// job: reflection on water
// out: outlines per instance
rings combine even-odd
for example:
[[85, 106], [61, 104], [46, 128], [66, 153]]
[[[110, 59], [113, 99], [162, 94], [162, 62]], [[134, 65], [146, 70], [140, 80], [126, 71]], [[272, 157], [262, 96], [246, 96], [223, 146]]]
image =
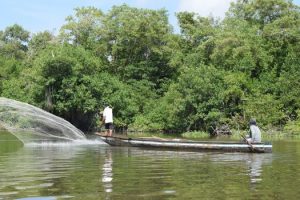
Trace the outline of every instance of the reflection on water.
[[105, 156], [104, 160], [103, 169], [102, 167], [103, 173], [102, 178], [103, 186], [105, 190], [105, 192], [109, 193], [112, 192], [112, 188], [113, 172], [112, 166], [113, 162], [112, 157], [112, 153], [110, 149], [106, 149], [104, 157]]
[[262, 163], [263, 161], [261, 156], [259, 155], [252, 155], [249, 160], [248, 162], [249, 164], [249, 174], [251, 179], [251, 183], [257, 183], [261, 181], [262, 181], [261, 175], [262, 171]]
[[244, 162], [248, 169], [246, 173], [247, 174], [249, 175], [252, 184], [253, 183], [257, 183], [261, 181], [262, 181], [261, 172], [262, 174], [262, 166], [265, 165], [270, 165], [272, 164], [273, 154], [270, 153], [260, 154], [242, 153], [244, 154], [238, 153], [226, 153], [224, 154], [216, 154], [211, 156], [211, 159], [216, 162], [235, 162], [239, 161]]
[[[240, 178], [245, 179], [247, 176], [252, 186], [248, 189], [252, 190], [254, 186], [263, 180], [262, 174], [263, 166], [272, 165], [273, 154], [222, 153], [194, 152], [166, 151], [132, 148], [107, 148], [104, 154], [104, 163], [102, 169], [102, 179], [104, 191], [108, 193], [113, 192], [113, 173], [114, 168], [113, 161], [113, 154], [116, 154], [115, 150], [121, 151], [122, 157], [126, 157], [131, 164], [122, 169], [122, 175], [127, 174], [125, 182], [137, 186], [143, 182], [147, 182], [146, 186], [148, 191], [141, 194], [133, 193], [129, 192], [130, 199], [138, 198], [158, 198], [162, 196], [169, 196], [178, 197], [177, 200], [184, 197], [179, 195], [184, 190], [189, 190], [186, 186], [186, 181], [191, 182], [195, 185], [202, 186], [206, 183], [209, 186], [216, 184], [215, 180], [226, 177], [233, 180], [227, 181], [238, 185], [240, 182]], [[116, 179], [114, 185], [118, 185], [121, 179], [118, 172], [115, 173]], [[237, 172], [236, 169], [241, 171], [240, 166], [242, 166], [242, 172], [236, 176], [232, 176]], [[115, 167], [116, 171], [120, 171], [120, 166], [118, 163]], [[151, 186], [154, 182], [158, 184], [155, 186], [151, 192]], [[130, 187], [122, 186], [129, 191], [133, 189]], [[174, 165], [173, 161], [181, 163]], [[211, 178], [213, 181], [208, 181], [207, 178]], [[161, 186], [161, 189], [158, 193], [157, 191]], [[210, 167], [215, 169], [210, 171]], [[229, 171], [229, 178], [227, 176]], [[176, 172], [172, 172], [174, 169]], [[234, 192], [240, 192], [238, 190]]]
[[31, 147], [19, 149], [18, 151], [13, 154], [2, 157], [0, 167], [1, 171], [0, 185], [0, 189], [15, 188], [15, 192], [25, 191], [27, 190], [39, 188], [47, 188], [52, 186], [55, 184], [51, 181], [59, 178], [68, 176], [68, 170], [76, 168], [76, 165], [73, 164], [73, 160], [80, 148], [72, 148], [72, 146], [67, 146], [63, 146], [49, 147]]
[[[73, 174], [82, 170], [86, 167], [80, 163], [77, 163], [77, 159], [81, 159], [91, 148], [103, 144], [102, 142], [91, 140], [83, 142], [81, 141], [70, 143], [33, 143], [23, 146], [19, 141], [11, 139], [7, 142], [0, 137], [0, 199], [27, 199], [25, 197], [29, 196], [29, 199], [48, 199], [67, 198], [74, 197], [71, 191], [70, 193], [64, 191], [65, 187], [60, 187], [77, 175]], [[52, 193], [59, 193], [54, 198]], [[67, 180], [63, 184], [62, 180]], [[10, 152], [6, 150], [10, 148]], [[41, 195], [45, 193], [47, 195]]]
[[50, 144], [46, 145], [16, 146], [12, 143], [8, 143], [0, 141], [0, 199], [115, 199], [181, 199], [296, 199], [300, 197], [298, 186], [300, 182], [300, 142], [296, 143], [283, 142], [275, 145], [274, 153], [268, 154], [226, 153], [204, 152], [187, 152], [143, 149], [137, 148], [110, 147], [104, 144], [92, 143], [84, 145]]

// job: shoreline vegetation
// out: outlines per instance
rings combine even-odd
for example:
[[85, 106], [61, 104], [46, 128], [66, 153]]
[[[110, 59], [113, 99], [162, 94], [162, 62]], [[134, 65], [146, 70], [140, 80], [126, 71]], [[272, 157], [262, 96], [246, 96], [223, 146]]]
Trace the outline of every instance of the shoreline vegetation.
[[[171, 138], [178, 138], [200, 140], [212, 139], [213, 140], [242, 140], [241, 134], [245, 136], [247, 131], [243, 131], [233, 130], [231, 135], [222, 135], [215, 137], [211, 137], [209, 133], [207, 132], [196, 131], [181, 133], [183, 134], [169, 134], [150, 132], [129, 132], [126, 136], [136, 138], [141, 137], [150, 137]], [[280, 131], [262, 131], [262, 141], [266, 141], [287, 140], [300, 140], [300, 134], [292, 133], [288, 133]]]
[[[219, 127], [225, 124], [232, 130], [246, 130], [249, 119], [256, 118], [260, 128], [264, 129], [263, 138], [279, 138], [288, 136], [299, 137], [300, 131], [300, 30], [300, 7], [288, 0], [238, 0], [232, 3], [223, 20], [212, 16], [204, 17], [196, 13], [184, 12], [176, 13], [180, 31], [176, 34], [168, 21], [168, 12], [164, 9], [154, 10], [131, 7], [127, 5], [113, 6], [107, 13], [96, 7], [75, 8], [73, 13], [68, 16], [56, 35], [49, 31], [34, 33], [26, 30], [20, 25], [14, 24], [0, 31], [0, 96], [28, 103], [43, 109], [65, 119], [84, 132], [94, 132], [101, 126], [99, 115], [106, 102], [113, 106], [115, 131], [140, 130], [163, 131], [167, 137], [174, 129], [184, 137], [198, 138], [205, 137], [212, 127]], [[240, 136], [238, 131], [234, 131], [232, 138]]]
[[[300, 134], [287, 133], [279, 131], [267, 131], [269, 132], [262, 131], [262, 141], [271, 140], [291, 139], [300, 139]], [[209, 134], [210, 133], [202, 132], [188, 132], [182, 134], [182, 137], [200, 139], [211, 138]], [[232, 135], [227, 135], [216, 137], [218, 139], [223, 139], [240, 140], [242, 139], [241, 134], [244, 135], [245, 135], [246, 131], [240, 132], [242, 131], [233, 130], [232, 133], [233, 131]]]

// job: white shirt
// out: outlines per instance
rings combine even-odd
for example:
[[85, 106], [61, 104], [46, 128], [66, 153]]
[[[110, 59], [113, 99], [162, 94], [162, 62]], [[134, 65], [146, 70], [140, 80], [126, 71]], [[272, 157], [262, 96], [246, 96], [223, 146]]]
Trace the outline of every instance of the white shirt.
[[254, 142], [261, 142], [261, 132], [259, 128], [257, 127], [259, 126], [254, 125], [250, 125], [251, 135], [253, 143]]
[[105, 120], [105, 123], [113, 123], [113, 118], [112, 107], [111, 109], [108, 105], [107, 108], [106, 106], [103, 112], [103, 116]]

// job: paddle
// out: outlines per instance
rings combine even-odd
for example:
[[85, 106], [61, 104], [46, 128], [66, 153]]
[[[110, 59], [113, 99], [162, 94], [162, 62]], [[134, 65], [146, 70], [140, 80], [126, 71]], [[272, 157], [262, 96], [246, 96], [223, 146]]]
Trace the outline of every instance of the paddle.
[[251, 143], [251, 142], [247, 140], [245, 136], [241, 134], [241, 136], [244, 140], [249, 146], [252, 152], [256, 151], [255, 150], [255, 149]]

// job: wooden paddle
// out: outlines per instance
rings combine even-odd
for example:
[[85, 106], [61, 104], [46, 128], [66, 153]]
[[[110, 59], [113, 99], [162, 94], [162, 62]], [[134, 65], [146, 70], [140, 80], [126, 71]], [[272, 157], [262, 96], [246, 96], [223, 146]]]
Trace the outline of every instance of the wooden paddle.
[[255, 152], [255, 148], [253, 146], [250, 141], [247, 140], [245, 136], [241, 134], [241, 136], [244, 140], [249, 146], [252, 152]]

